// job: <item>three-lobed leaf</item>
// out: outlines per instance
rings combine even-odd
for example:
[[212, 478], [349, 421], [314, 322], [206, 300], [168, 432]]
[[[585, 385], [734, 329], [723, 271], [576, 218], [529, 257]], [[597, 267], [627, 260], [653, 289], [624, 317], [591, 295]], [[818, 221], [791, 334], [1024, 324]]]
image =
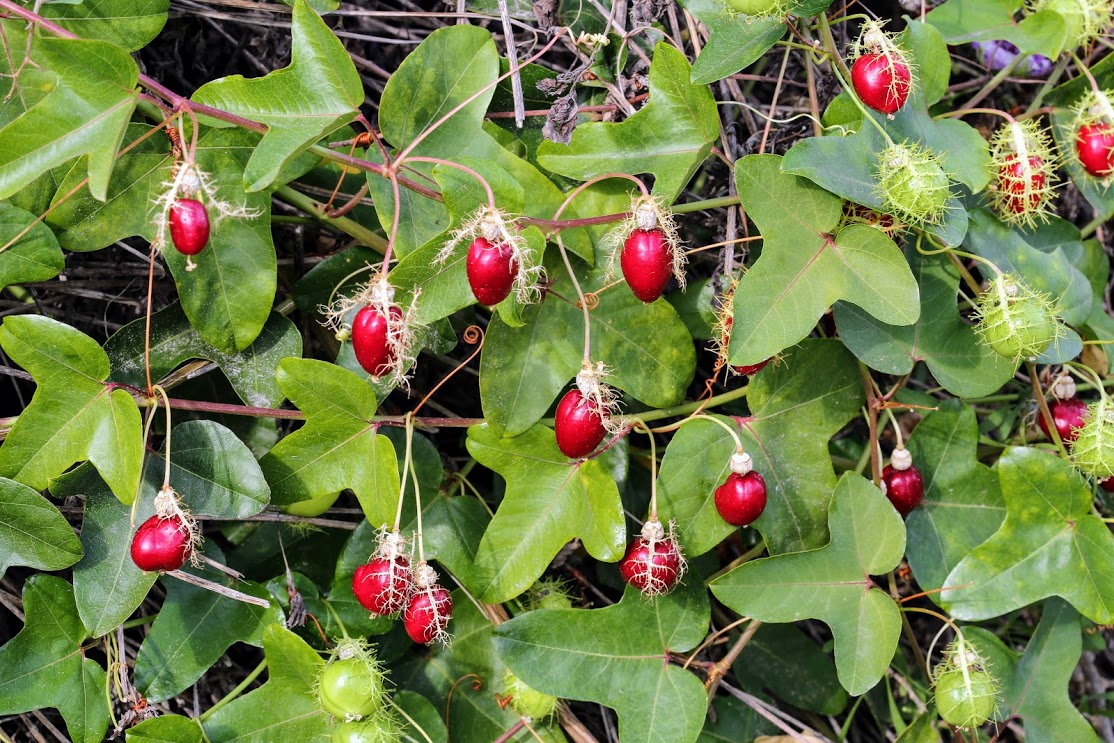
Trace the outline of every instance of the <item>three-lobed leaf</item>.
[[0, 578], [11, 566], [25, 566], [44, 571], [60, 570], [74, 564], [81, 558], [83, 550], [81, 544], [67, 520], [47, 499], [27, 486], [6, 478], [0, 478]]
[[717, 598], [737, 613], [766, 622], [788, 622], [817, 618], [831, 628], [834, 640], [835, 662], [840, 683], [852, 695], [863, 694], [877, 684], [893, 659], [901, 629], [900, 610], [890, 596], [876, 585], [870, 576], [885, 574], [899, 564], [905, 549], [905, 530], [899, 515], [875, 485], [853, 473], [847, 473], [840, 479], [833, 496], [829, 520], [831, 540], [827, 546], [809, 551], [779, 555], [746, 563], [711, 582], [709, 587]]
[[0, 474], [40, 490], [78, 461], [90, 460], [121, 501], [128, 504], [134, 499], [139, 479], [143, 449], [140, 415], [135, 400], [126, 391], [104, 384], [109, 374], [109, 360], [98, 344], [80, 331], [44, 316], [8, 316], [0, 327], [0, 345], [8, 356], [30, 373], [39, 387], [0, 447]]

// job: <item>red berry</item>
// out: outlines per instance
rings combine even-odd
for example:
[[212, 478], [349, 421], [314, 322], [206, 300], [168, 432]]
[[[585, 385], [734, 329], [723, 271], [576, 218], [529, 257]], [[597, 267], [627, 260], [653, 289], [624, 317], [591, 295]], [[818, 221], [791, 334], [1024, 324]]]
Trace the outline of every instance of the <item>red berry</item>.
[[406, 632], [415, 643], [429, 644], [445, 631], [452, 614], [452, 600], [450, 592], [437, 583], [429, 588], [419, 590], [412, 594], [405, 608], [403, 619]]
[[904, 105], [909, 95], [911, 76], [908, 65], [899, 58], [882, 54], [871, 53], [860, 56], [855, 62], [852, 69], [852, 82], [856, 93], [867, 106], [875, 110], [888, 115], [896, 112]]
[[1109, 477], [1099, 481], [1099, 484], [1105, 492], [1114, 492], [1114, 477]]
[[508, 296], [518, 270], [518, 266], [510, 247], [503, 243], [494, 244], [482, 237], [478, 237], [471, 244], [467, 259], [467, 276], [473, 294], [478, 301], [486, 305], [496, 305]]
[[888, 465], [883, 470], [882, 477], [887, 497], [901, 515], [906, 516], [922, 503], [924, 494], [923, 479], [918, 469], [914, 465], [904, 470], [897, 470], [892, 465]]
[[619, 567], [623, 580], [643, 592], [655, 594], [667, 592], [674, 586], [680, 576], [681, 564], [681, 555], [678, 547], [672, 538], [657, 539], [653, 544], [653, 553], [651, 554], [650, 541], [642, 537], [638, 537], [630, 545]]
[[139, 526], [133, 538], [131, 546], [131, 555], [134, 563], [141, 569], [148, 572], [177, 570], [183, 566], [192, 552], [192, 535], [188, 526], [177, 516], [163, 519], [156, 515], [151, 517]]
[[768, 364], [771, 359], [767, 359], [756, 364], [750, 365], [742, 365], [734, 366], [735, 371], [742, 375], [750, 376], [755, 374], [764, 368]]
[[353, 591], [360, 604], [370, 612], [383, 616], [397, 613], [402, 610], [413, 587], [409, 560], [404, 556], [397, 556], [392, 560], [382, 557], [374, 557], [355, 571], [353, 579]]
[[1114, 172], [1114, 127], [1103, 122], [1081, 126], [1077, 133], [1076, 142], [1076, 149], [1080, 162], [1088, 173], [1096, 177], [1105, 177]]
[[584, 398], [578, 389], [572, 389], [563, 397], [558, 405], [555, 416], [555, 430], [558, 447], [569, 458], [579, 458], [590, 454], [600, 443], [606, 435], [606, 429], [594, 402]]
[[744, 475], [734, 473], [730, 474], [725, 482], [715, 490], [715, 504], [718, 512], [725, 521], [734, 526], [747, 526], [761, 516], [767, 503], [767, 489], [763, 477], [756, 472], [751, 471]]
[[646, 230], [634, 229], [626, 240], [619, 257], [624, 276], [634, 295], [643, 302], [651, 303], [660, 297], [672, 273], [673, 262], [671, 253], [663, 232], [659, 229]]
[[[1043, 159], [1035, 155], [1028, 157], [1030, 171], [1027, 176], [1022, 162], [1016, 153], [1007, 157], [998, 174], [1000, 186], [1005, 193], [1004, 207], [1013, 214], [1021, 214], [1040, 205], [1047, 180], [1043, 168], [1044, 163]], [[1028, 205], [1026, 201], [1026, 180], [1028, 180]]]
[[210, 232], [210, 224], [206, 208], [202, 203], [194, 199], [180, 198], [169, 209], [169, 228], [172, 241], [176, 249], [184, 255], [191, 256], [200, 253], [207, 243]]
[[[1082, 427], [1089, 408], [1085, 402], [1075, 397], [1062, 400], [1055, 400], [1048, 406], [1056, 428], [1062, 442], [1066, 444], [1075, 441], [1078, 435], [1078, 429]], [[1051, 440], [1052, 436], [1044, 415], [1038, 412], [1038, 424], [1047, 437]]]
[[[388, 341], [389, 331], [387, 318], [375, 307], [368, 305], [359, 310], [354, 319], [351, 336], [356, 357], [362, 368], [374, 377], [378, 378], [388, 374], [395, 359], [395, 354]], [[391, 305], [389, 312], [392, 321], [396, 323], [402, 320], [401, 309]]]

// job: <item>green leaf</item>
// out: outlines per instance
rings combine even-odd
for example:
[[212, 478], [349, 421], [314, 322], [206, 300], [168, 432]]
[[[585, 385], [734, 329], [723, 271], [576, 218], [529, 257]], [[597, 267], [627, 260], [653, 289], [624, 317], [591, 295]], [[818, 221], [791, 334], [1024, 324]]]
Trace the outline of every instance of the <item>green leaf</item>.
[[771, 557], [744, 564], [709, 584], [714, 596], [736, 612], [764, 622], [789, 622], [812, 618], [821, 620], [832, 629], [836, 666], [840, 682], [851, 695], [863, 694], [877, 684], [894, 656], [901, 628], [900, 611], [889, 595], [875, 585], [870, 576], [886, 574], [900, 562], [905, 548], [905, 532], [899, 515], [875, 486], [852, 472], [841, 477], [834, 494], [829, 520], [831, 543], [820, 549]]
[[[480, 394], [486, 421], [497, 431], [509, 436], [520, 434], [541, 419], [565, 385], [576, 375], [583, 363], [583, 311], [558, 297], [576, 297], [566, 271], [550, 273], [557, 278], [545, 300], [523, 312], [524, 327], [513, 328], [494, 316], [489, 326], [480, 365]], [[665, 407], [681, 403], [694, 374], [695, 356], [690, 335], [672, 307], [663, 299], [646, 306], [623, 286], [599, 294], [599, 305], [589, 313], [592, 359], [605, 362], [614, 373], [606, 381], [653, 408]], [[588, 273], [578, 273], [583, 291], [599, 291], [607, 281], [602, 268]]]
[[834, 317], [842, 341], [863, 363], [886, 374], [909, 375], [918, 361], [923, 361], [940, 384], [951, 393], [963, 397], [977, 397], [995, 392], [1013, 376], [1016, 365], [998, 354], [981, 340], [972, 326], [961, 319], [956, 301], [960, 278], [958, 271], [946, 256], [923, 256], [910, 247], [907, 251], [907, 259], [920, 287], [921, 311], [916, 324], [905, 326], [889, 325], [878, 321], [859, 308], [844, 302], [835, 304]]
[[[807, 340], [789, 352], [783, 362], [770, 365], [754, 377], [747, 392], [752, 414], [744, 427], [736, 427], [746, 450], [753, 456], [755, 470], [764, 477], [769, 494], [766, 510], [756, 523], [772, 553], [791, 552], [825, 545], [830, 495], [837, 482], [828, 451], [828, 440], [856, 415], [864, 400], [855, 362], [836, 340]], [[659, 476], [659, 507], [665, 519], [675, 521], [679, 536], [690, 558], [707, 552], [736, 530], [720, 517], [714, 502], [714, 491], [730, 474], [729, 461], [736, 445], [721, 425], [699, 420], [685, 425], [674, 435], [666, 450]]]
[[199, 723], [195, 720], [175, 714], [164, 714], [157, 717], [147, 719], [126, 731], [125, 737], [126, 743], [202, 743], [202, 731]]
[[[231, 599], [173, 578], [163, 578], [168, 595], [136, 656], [134, 671], [134, 684], [143, 696], [154, 702], [163, 701], [174, 697], [193, 684], [238, 641], [258, 646], [262, 643], [263, 626], [278, 621], [275, 605], [268, 609]], [[269, 598], [265, 588], [258, 584], [240, 582], [230, 587], [261, 598]]]
[[[152, 379], [159, 382], [187, 360], [204, 359], [217, 364], [244, 404], [261, 407], [278, 407], [285, 398], [275, 379], [275, 370], [283, 358], [302, 356], [302, 339], [298, 328], [287, 318], [276, 312], [271, 313], [256, 339], [242, 351], [231, 354], [223, 352], [205, 341], [189, 323], [179, 303], [175, 303], [151, 315], [150, 362]], [[110, 337], [103, 347], [113, 365], [110, 380], [142, 387], [146, 385], [145, 358], [145, 332], [146, 318], [141, 318], [130, 323]]]
[[710, 714], [698, 739], [697, 743], [737, 743], [741, 741], [755, 741], [758, 736], [776, 733], [778, 729], [759, 716], [756, 712], [741, 701], [732, 696], [716, 695], [710, 706], [714, 713], [714, 717]]
[[[55, 480], [51, 488], [52, 495], [59, 498], [84, 495], [85, 508], [80, 538], [84, 553], [82, 559], [74, 567], [74, 595], [81, 620], [93, 638], [109, 633], [130, 616], [143, 601], [158, 575], [144, 572], [135, 565], [130, 556], [130, 546], [133, 534], [131, 508], [117, 500], [92, 467], [87, 464]], [[154, 514], [153, 498], [140, 499], [136, 514], [136, 525]]]
[[316, 652], [300, 638], [277, 623], [265, 626], [262, 643], [268, 666], [268, 681], [261, 687], [233, 701], [215, 712], [202, 726], [210, 743], [233, 741], [240, 743], [270, 743], [281, 740], [298, 741], [302, 743], [327, 743], [330, 739], [329, 717], [321, 710], [315, 683], [325, 663]]
[[291, 65], [251, 81], [237, 74], [210, 82], [196, 91], [193, 100], [266, 124], [269, 128], [244, 169], [243, 182], [247, 191], [259, 191], [274, 183], [282, 171], [298, 154], [324, 136], [354, 119], [364, 99], [362, 82], [343, 45], [305, 0], [294, 3], [292, 31]]
[[1099, 738], [1090, 724], [1073, 702], [1069, 694], [1069, 685], [1082, 651], [1079, 615], [1065, 602], [1053, 598], [1045, 603], [1040, 623], [1020, 657], [989, 632], [977, 627], [965, 629], [965, 633], [973, 645], [991, 661], [988, 669], [1002, 689], [996, 719], [1010, 719], [1021, 716], [1026, 740], [1032, 743], [1054, 743], [1061, 740], [1079, 743], [1099, 742]]
[[779, 15], [755, 18], [744, 15], [732, 10], [723, 0], [685, 0], [681, 5], [708, 28], [709, 38], [692, 67], [691, 80], [693, 84], [706, 84], [722, 79], [738, 72], [749, 66], [758, 59], [784, 35], [786, 27], [784, 18]]
[[[209, 518], [226, 519], [241, 519], [259, 513], [269, 502], [269, 488], [260, 467], [251, 451], [232, 431], [213, 421], [196, 420], [183, 422], [172, 429], [170, 483], [181, 496], [192, 514]], [[148, 459], [141, 498], [153, 499], [163, 483], [165, 460], [162, 452], [153, 452]]]
[[369, 521], [374, 525], [393, 523], [399, 495], [399, 477], [392, 442], [377, 433], [378, 425], [370, 422], [376, 411], [376, 400], [370, 388], [353, 373], [323, 361], [289, 358], [279, 364], [278, 383], [283, 393], [306, 414], [306, 425], [287, 436], [259, 461], [271, 489], [272, 502], [281, 505], [312, 499], [349, 488], [354, 491]]
[[26, 566], [39, 570], [51, 571], [65, 569], [80, 559], [83, 551], [81, 544], [67, 520], [52, 504], [38, 493], [24, 485], [5, 478], [0, 478], [0, 578], [11, 566]]
[[706, 85], [690, 83], [691, 68], [683, 53], [665, 42], [660, 42], [655, 48], [649, 75], [650, 101], [637, 113], [620, 123], [591, 122], [578, 125], [568, 146], [546, 140], [538, 148], [538, 160], [543, 167], [564, 176], [584, 180], [609, 173], [652, 173], [654, 177], [654, 193], [669, 203], [674, 202], [706, 157], [719, 135], [719, 124], [714, 98]]
[[65, 517], [48, 500], [26, 486], [6, 478], [0, 478], [0, 578], [12, 565], [23, 565], [40, 570], [60, 570], [76, 563], [81, 557], [81, 544]]
[[925, 484], [925, 497], [922, 506], [911, 512], [905, 522], [908, 535], [907, 558], [921, 589], [931, 591], [942, 588], [949, 573], [970, 551], [985, 541], [1000, 527], [1005, 516], [1005, 504], [996, 473], [977, 461], [978, 425], [973, 408], [952, 404], [927, 414], [917, 426], [907, 445]]
[[413, 720], [413, 724], [404, 718], [405, 734], [412, 740], [428, 740], [432, 743], [448, 743], [448, 731], [439, 711], [429, 700], [417, 693], [409, 691], [398, 691], [392, 695], [392, 701]]
[[919, 100], [928, 106], [936, 103], [946, 94], [952, 68], [951, 59], [946, 43], [937, 29], [932, 25], [906, 18], [906, 27], [898, 41], [899, 45], [908, 50], [917, 64], [915, 86], [918, 93], [913, 97], [915, 105]]
[[[10, 285], [51, 279], [64, 269], [65, 261], [57, 240], [49, 228], [37, 222], [33, 214], [8, 204], [0, 203], [0, 291]], [[4, 248], [11, 240], [16, 240], [9, 246]]]
[[[876, 128], [863, 122], [857, 132], [845, 137], [835, 136], [811, 137], [799, 141], [785, 156], [782, 163], [782, 170], [787, 173], [803, 176], [825, 189], [841, 197], [880, 212], [890, 213], [882, 196], [877, 177], [879, 159], [887, 144]], [[926, 231], [938, 237], [949, 245], [959, 245], [967, 229], [966, 213], [959, 199], [951, 198], [946, 203], [946, 213], [942, 222], [926, 225]], [[976, 160], [987, 161], [986, 144], [980, 135], [981, 149], [974, 145], [963, 148], [964, 154]], [[982, 152], [982, 158], [973, 158], [976, 152]], [[912, 105], [908, 104], [898, 116]], [[741, 178], [737, 168], [736, 179]]]
[[742, 277], [735, 294], [730, 360], [732, 364], [756, 364], [775, 355], [806, 337], [831, 304], [840, 299], [855, 303], [877, 318], [892, 324], [908, 325], [917, 321], [919, 312], [918, 287], [903, 256], [890, 239], [874, 228], [854, 224], [834, 232], [842, 215], [842, 201], [802, 178], [780, 171], [781, 158], [770, 154], [744, 157], [735, 167], [739, 195], [764, 238], [762, 255]]
[[978, 3], [965, 0], [948, 0], [926, 16], [927, 23], [934, 25], [950, 45], [979, 41], [1005, 40], [1015, 45], [1024, 54], [1039, 54], [1055, 59], [1063, 49], [1065, 29], [1063, 21], [1059, 14], [1052, 11], [1045, 11], [1027, 15], [1019, 23], [1014, 17], [1022, 4], [1022, 0], [982, 0]]
[[1051, 596], [1061, 596], [1091, 620], [1104, 625], [1114, 620], [1114, 537], [1100, 518], [1091, 514], [1092, 489], [1072, 465], [1043, 450], [1016, 447], [1007, 449], [997, 466], [1007, 511], [1002, 527], [984, 543], [969, 553], [950, 573], [944, 584], [952, 588], [941, 595], [941, 603], [956, 619], [977, 620], [998, 616]]
[[539, 425], [512, 439], [501, 438], [488, 424], [469, 428], [467, 445], [469, 452], [479, 463], [500, 474], [507, 482], [506, 494], [484, 536], [476, 556], [476, 568], [486, 586], [481, 600], [487, 603], [501, 603], [521, 594], [540, 576], [560, 549], [574, 537], [580, 537], [589, 553], [598, 560], [614, 562], [622, 556], [626, 539], [625, 519], [615, 480], [599, 460], [570, 461], [557, 448], [554, 433]]
[[140, 415], [134, 400], [127, 392], [104, 385], [110, 371], [107, 356], [94, 340], [71, 327], [42, 316], [8, 316], [0, 327], [0, 344], [11, 359], [28, 371], [39, 387], [0, 447], [0, 475], [16, 480], [43, 491], [53, 479], [78, 461], [91, 460], [121, 502], [131, 503], [138, 485], [143, 449]]
[[[47, 2], [38, 7], [39, 14], [80, 37], [110, 42], [130, 52], [136, 52], [149, 44], [159, 33], [166, 23], [169, 0], [100, 0], [96, 2]], [[22, 1], [24, 5], [35, 6], [34, 2]]]
[[703, 639], [710, 616], [706, 592], [695, 580], [667, 595], [646, 601], [636, 588], [628, 588], [621, 603], [597, 610], [535, 610], [519, 616], [495, 628], [495, 643], [503, 660], [518, 677], [534, 689], [563, 698], [594, 702], [613, 708], [618, 715], [620, 739], [624, 741], [668, 741], [679, 743], [696, 740], [703, 725], [707, 704], [702, 682], [693, 674], [669, 663], [669, 653], [689, 651]]
[[126, 743], [202, 743], [202, 731], [197, 721], [183, 716], [172, 714], [166, 714], [143, 721], [126, 731]]
[[[424, 133], [428, 135], [412, 150], [412, 156], [440, 158], [460, 163], [462, 158], [485, 159], [510, 174], [529, 196], [523, 210], [528, 217], [550, 218], [566, 197], [542, 172], [507, 149], [484, 129], [484, 116], [493, 95], [501, 61], [489, 31], [472, 25], [455, 25], [435, 30], [404, 59], [385, 86], [380, 102], [379, 123], [383, 137], [400, 151]], [[395, 247], [402, 257], [446, 230], [449, 225], [447, 206], [403, 188], [400, 194], [402, 224], [409, 226], [398, 234]], [[388, 179], [368, 173], [368, 185], [381, 223], [391, 224], [395, 201]], [[583, 257], [591, 254], [590, 245], [580, 240], [570, 246]], [[429, 163], [411, 163], [409, 167], [427, 176], [435, 169]], [[440, 124], [441, 118], [473, 96], [474, 100]], [[373, 147], [367, 157], [379, 162], [380, 157]]]
[[23, 587], [23, 607], [26, 618], [24, 628], [13, 638], [0, 648], [0, 715], [9, 715], [50, 707], [57, 708], [74, 743], [96, 743], [104, 738], [109, 719], [105, 693], [105, 671], [94, 661], [85, 657], [81, 644], [89, 636], [78, 617], [70, 584], [58, 577], [38, 573], [28, 579]]
[[91, 193], [104, 201], [115, 158], [139, 95], [136, 89], [139, 69], [128, 53], [112, 43], [41, 36], [34, 39], [32, 54], [35, 63], [51, 74], [50, 91], [16, 119], [0, 129], [0, 199], [10, 197], [43, 173], [81, 155], [88, 155], [87, 166]]

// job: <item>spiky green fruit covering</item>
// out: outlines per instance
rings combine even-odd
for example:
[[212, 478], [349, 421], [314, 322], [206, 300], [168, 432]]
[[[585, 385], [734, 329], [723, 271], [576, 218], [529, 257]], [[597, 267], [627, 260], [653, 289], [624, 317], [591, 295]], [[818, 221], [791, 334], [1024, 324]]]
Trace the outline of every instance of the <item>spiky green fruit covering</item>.
[[1083, 125], [1099, 124], [1114, 125], [1114, 89], [1101, 90], [1103, 91], [1088, 90], [1079, 100], [1072, 109], [1073, 115], [1072, 128], [1077, 129]]
[[1067, 48], [1071, 49], [1085, 45], [1098, 38], [1111, 23], [1114, 10], [1108, 0], [1033, 0], [1030, 4], [1030, 12], [1034, 13], [1046, 10], [1056, 11], [1065, 21]]
[[1105, 397], [1090, 405], [1082, 426], [1078, 431], [1078, 435], [1072, 446], [1072, 460], [1076, 467], [1084, 473], [1100, 480], [1114, 476], [1114, 403]]
[[1047, 296], [1033, 291], [1016, 276], [1004, 274], [998, 276], [980, 296], [977, 308], [979, 323], [976, 329], [986, 343], [999, 354], [1016, 362], [1025, 359], [1031, 360], [1044, 351], [1056, 338], [1063, 329]]
[[987, 722], [993, 714], [997, 704], [998, 690], [995, 680], [987, 670], [987, 663], [973, 646], [960, 640], [951, 644], [944, 654], [945, 660], [934, 668], [933, 679], [936, 705], [941, 718], [950, 724], [962, 728], [976, 728]]
[[952, 196], [949, 176], [941, 166], [939, 157], [927, 149], [911, 143], [893, 144], [878, 156], [878, 191], [888, 210], [904, 222], [916, 226], [938, 223], [945, 217], [948, 199]]
[[553, 579], [545, 579], [537, 582], [530, 591], [529, 599], [530, 609], [569, 609], [573, 607], [573, 603], [568, 593], [564, 581]]
[[553, 713], [556, 708], [558, 700], [556, 697], [540, 692], [530, 687], [520, 680], [508, 669], [505, 676], [504, 695], [509, 697], [509, 703], [516, 713], [523, 717], [538, 720], [546, 718]]
[[750, 18], [761, 18], [773, 16], [784, 16], [790, 5], [784, 0], [725, 0], [726, 7], [729, 11], [743, 14]]
[[1036, 119], [1011, 122], [997, 130], [991, 142], [991, 168], [995, 185], [989, 192], [992, 206], [999, 217], [1005, 221], [1032, 226], [1038, 218], [1045, 222], [1055, 190], [1057, 158], [1052, 147], [1050, 134], [1040, 127]]
[[399, 720], [392, 714], [385, 709], [374, 716], [359, 722], [339, 722], [334, 726], [332, 736], [332, 743], [397, 743], [403, 739], [403, 731]]

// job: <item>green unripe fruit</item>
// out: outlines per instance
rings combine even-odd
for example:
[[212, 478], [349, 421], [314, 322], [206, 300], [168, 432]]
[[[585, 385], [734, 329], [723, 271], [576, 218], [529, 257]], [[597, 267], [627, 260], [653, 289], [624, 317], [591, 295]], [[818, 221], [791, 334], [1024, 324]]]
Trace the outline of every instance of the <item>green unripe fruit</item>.
[[394, 718], [387, 715], [380, 715], [369, 721], [353, 722], [343, 722], [335, 725], [331, 738], [333, 743], [396, 743], [402, 739], [402, 731]]
[[971, 728], [978, 727], [988, 721], [995, 709], [996, 694], [992, 677], [984, 670], [969, 669], [965, 678], [962, 668], [950, 668], [937, 676], [935, 692], [937, 709], [942, 719], [952, 725], [962, 728]]
[[1040, 10], [1051, 10], [1057, 12], [1063, 19], [1065, 24], [1066, 38], [1069, 45], [1078, 43], [1083, 33], [1086, 16], [1083, 3], [1079, 0], [1046, 0], [1040, 4]]
[[570, 609], [573, 605], [572, 600], [568, 595], [563, 581], [547, 579], [537, 582], [531, 590], [530, 601], [531, 609]]
[[358, 656], [334, 660], [326, 666], [319, 681], [319, 696], [323, 710], [341, 720], [358, 719], [375, 713], [382, 708], [384, 690], [382, 672], [373, 661]]
[[997, 353], [1016, 362], [1022, 359], [1032, 359], [1044, 351], [1058, 335], [1060, 327], [1049, 301], [1026, 286], [1017, 278], [1000, 274], [979, 298], [978, 314], [981, 321], [977, 329], [986, 343]]
[[765, 16], [773, 14], [778, 8], [779, 4], [778, 0], [726, 0], [728, 6], [738, 12], [751, 16]]
[[911, 144], [895, 144], [880, 153], [878, 165], [878, 189], [888, 210], [904, 222], [914, 225], [921, 225], [940, 222], [945, 215], [947, 202], [951, 195], [949, 176], [940, 165], [937, 157], [927, 150]]
[[314, 517], [319, 516], [331, 508], [340, 496], [340, 492], [323, 495], [319, 497], [278, 506], [280, 510], [287, 514], [306, 517]]
[[1100, 480], [1114, 476], [1114, 406], [1108, 398], [1103, 398], [1091, 405], [1071, 449], [1073, 463], [1083, 473]]
[[1066, 48], [1070, 49], [1085, 45], [1102, 34], [1110, 23], [1113, 11], [1108, 0], [1036, 0], [1031, 6], [1033, 12], [1049, 10], [1056, 12], [1064, 20]]
[[508, 669], [505, 676], [504, 694], [510, 698], [510, 706], [520, 716], [536, 720], [544, 719], [553, 713], [558, 701], [556, 697], [540, 692], [530, 687], [520, 680]]

